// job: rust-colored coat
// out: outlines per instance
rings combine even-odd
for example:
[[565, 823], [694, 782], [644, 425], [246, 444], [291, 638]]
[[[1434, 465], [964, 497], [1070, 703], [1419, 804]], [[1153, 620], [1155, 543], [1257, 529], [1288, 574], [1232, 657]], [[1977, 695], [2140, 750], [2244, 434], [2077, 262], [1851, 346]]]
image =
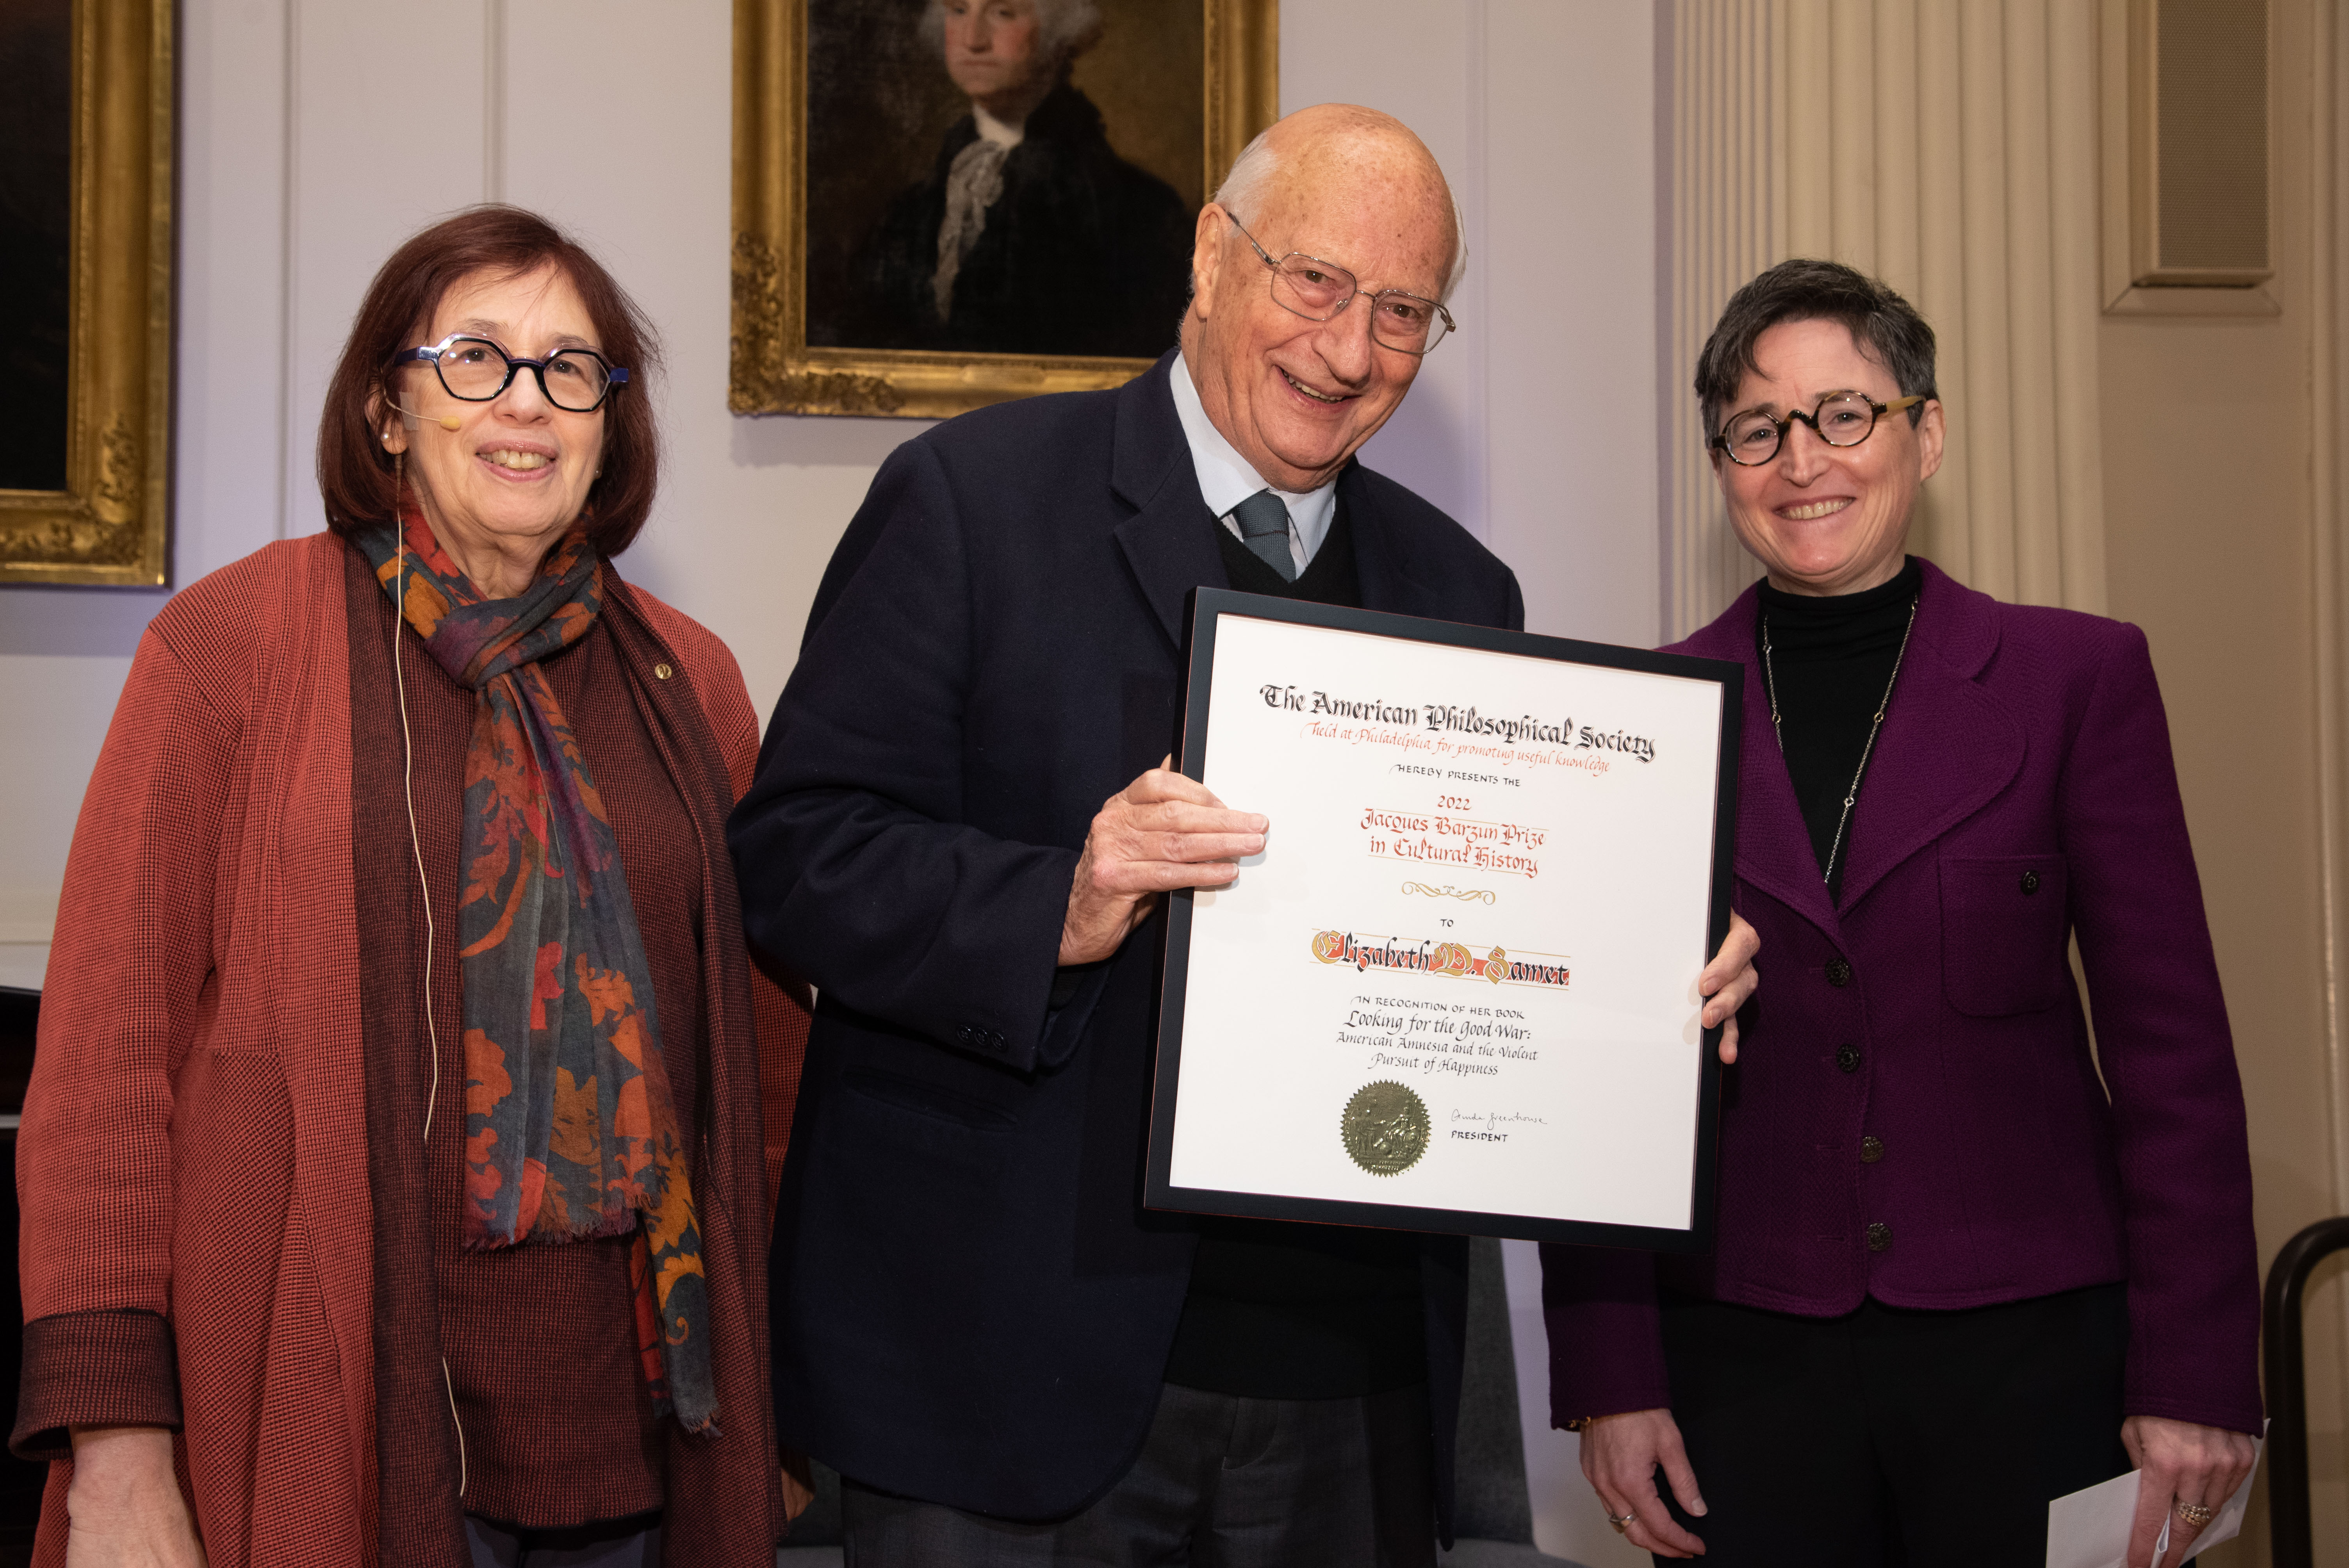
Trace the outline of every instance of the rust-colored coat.
[[[181, 1422], [180, 1471], [213, 1566], [375, 1563], [378, 1557], [374, 1247], [353, 846], [353, 743], [344, 544], [320, 535], [271, 546], [178, 594], [146, 632], [86, 798], [68, 862], [18, 1148], [27, 1385], [18, 1449], [57, 1452], [55, 1420]], [[764, 1234], [790, 1120], [806, 1015], [761, 977], [753, 981], [766, 1191], [736, 1194], [735, 1212], [756, 1217], [712, 1255], [712, 1268], [751, 1268], [739, 1301], [761, 1365], [738, 1370], [737, 1421], [764, 1432], [771, 1525], [781, 1530], [764, 1367]], [[658, 681], [656, 701], [715, 738], [735, 796], [750, 782], [758, 746], [755, 717], [731, 653], [698, 624], [614, 578], [615, 591], [684, 677]], [[52, 1468], [36, 1562], [63, 1563], [68, 1458]], [[70, 1367], [75, 1388], [47, 1381]], [[724, 867], [723, 841], [704, 848]]]

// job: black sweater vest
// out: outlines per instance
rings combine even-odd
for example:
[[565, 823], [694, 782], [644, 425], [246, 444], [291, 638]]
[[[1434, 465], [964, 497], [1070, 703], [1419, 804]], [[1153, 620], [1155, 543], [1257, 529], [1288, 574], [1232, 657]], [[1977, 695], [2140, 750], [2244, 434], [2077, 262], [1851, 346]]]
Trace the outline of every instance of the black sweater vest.
[[[1381, 1393], [1424, 1381], [1426, 1376], [1418, 1243], [1409, 1233], [1217, 1218], [1202, 1220], [1189, 1288], [1165, 1377], [1170, 1383], [1217, 1393], [1268, 1399], [1320, 1399]], [[1212, 523], [1231, 588], [1269, 595], [1361, 608], [1361, 582], [1345, 509], [1341, 502], [1328, 535], [1295, 583], [1286, 583], [1219, 521]]]

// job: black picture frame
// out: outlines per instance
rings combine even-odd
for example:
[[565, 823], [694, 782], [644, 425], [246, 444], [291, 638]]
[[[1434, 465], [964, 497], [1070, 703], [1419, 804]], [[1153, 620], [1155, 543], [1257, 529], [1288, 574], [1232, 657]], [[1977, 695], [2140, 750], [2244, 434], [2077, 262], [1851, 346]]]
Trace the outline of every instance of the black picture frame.
[[[1714, 1232], [1718, 1128], [1723, 1071], [1717, 1061], [1720, 1026], [1701, 1030], [1690, 1226], [1686, 1230], [1444, 1209], [1175, 1187], [1171, 1173], [1195, 896], [1186, 889], [1170, 896], [1167, 913], [1143, 1199], [1147, 1209], [1202, 1214], [1508, 1238], [1683, 1253], [1710, 1252]], [[1208, 752], [1206, 725], [1218, 623], [1231, 614], [1392, 638], [1718, 683], [1723, 686], [1707, 916], [1708, 953], [1717, 951], [1730, 927], [1744, 673], [1742, 664], [1211, 588], [1195, 590], [1187, 631], [1185, 701], [1180, 769], [1188, 778], [1204, 779]]]

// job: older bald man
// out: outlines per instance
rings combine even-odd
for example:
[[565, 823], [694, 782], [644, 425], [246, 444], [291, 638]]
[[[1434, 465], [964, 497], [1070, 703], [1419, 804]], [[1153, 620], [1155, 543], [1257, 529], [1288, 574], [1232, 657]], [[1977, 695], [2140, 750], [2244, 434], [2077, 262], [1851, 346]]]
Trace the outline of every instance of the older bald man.
[[[771, 1291], [779, 1432], [843, 1471], [850, 1561], [898, 1565], [1023, 1563], [1427, 1564], [1448, 1524], [1464, 1310], [1465, 1242], [1453, 1237], [1146, 1214], [1138, 1202], [1164, 892], [1227, 882], [1270, 824], [1159, 766], [1176, 741], [1185, 595], [1220, 586], [1515, 629], [1524, 617], [1512, 573], [1437, 509], [1355, 461], [1452, 325], [1444, 302], [1464, 267], [1455, 209], [1440, 169], [1405, 127], [1371, 110], [1327, 105], [1289, 117], [1250, 145], [1197, 222], [1181, 348], [1119, 391], [1039, 398], [971, 413], [905, 444], [886, 461], [833, 559], [731, 839], [753, 942], [817, 984], [820, 997], [776, 1224]], [[1706, 975], [1708, 1024], [1731, 1016], [1753, 985], [1751, 933], [1738, 930]]]

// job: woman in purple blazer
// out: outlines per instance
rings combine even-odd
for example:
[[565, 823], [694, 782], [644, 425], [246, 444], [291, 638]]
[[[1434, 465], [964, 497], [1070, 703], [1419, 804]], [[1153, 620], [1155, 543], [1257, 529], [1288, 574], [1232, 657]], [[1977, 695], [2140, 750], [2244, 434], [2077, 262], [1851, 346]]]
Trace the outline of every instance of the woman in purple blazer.
[[[2262, 1417], [2255, 1365], [2259, 1303], [2244, 1107], [2158, 694], [2141, 632], [2082, 613], [2000, 603], [1902, 552], [1916, 500], [1943, 451], [1931, 328], [1886, 286], [1837, 263], [1793, 260], [1764, 273], [1733, 297], [1702, 353], [1696, 385], [1730, 521], [1766, 575], [1678, 650], [1747, 665], [1734, 904], [1761, 934], [1768, 980], [1743, 1016], [1741, 1058], [1723, 1081], [1717, 1245], [1709, 1258], [1544, 1247], [1554, 1419], [1582, 1430], [1582, 1466], [1619, 1531], [1661, 1558], [1703, 1554], [1717, 1564], [2038, 1563], [2049, 1500], [2139, 1467], [2147, 1472], [2128, 1563], [2145, 1564], [2167, 1512], [2174, 1564], [2249, 1470]], [[2075, 936], [2095, 1014], [2093, 1043], [2066, 953]]]

